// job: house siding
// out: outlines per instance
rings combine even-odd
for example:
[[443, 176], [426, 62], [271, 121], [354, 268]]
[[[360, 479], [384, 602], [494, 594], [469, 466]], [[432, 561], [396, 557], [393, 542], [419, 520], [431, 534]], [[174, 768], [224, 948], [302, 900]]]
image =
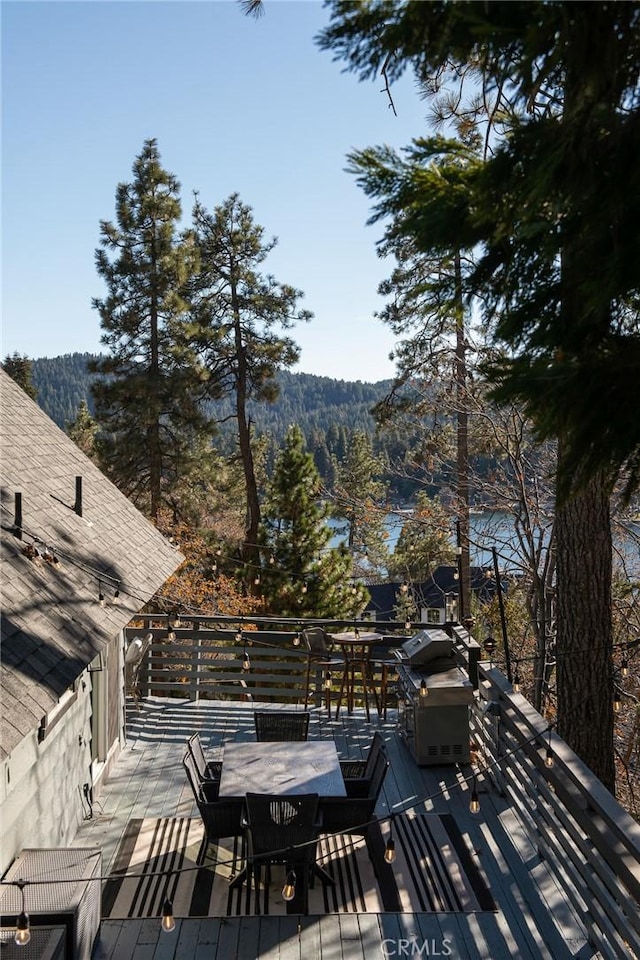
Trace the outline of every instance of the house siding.
[[77, 683], [77, 697], [63, 718], [40, 743], [37, 730], [23, 740], [2, 763], [2, 827], [0, 843], [0, 874], [4, 872], [24, 847], [64, 846], [73, 838], [88, 809], [82, 793], [83, 784], [91, 781], [91, 676], [84, 672]]

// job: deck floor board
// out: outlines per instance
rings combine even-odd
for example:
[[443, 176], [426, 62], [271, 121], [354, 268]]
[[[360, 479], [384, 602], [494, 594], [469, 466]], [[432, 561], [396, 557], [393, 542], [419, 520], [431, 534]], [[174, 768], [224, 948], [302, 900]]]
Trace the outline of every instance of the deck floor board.
[[[385, 739], [391, 763], [377, 811], [380, 816], [412, 807], [418, 812], [450, 813], [471, 849], [471, 855], [496, 901], [496, 912], [452, 913], [328, 915], [319, 917], [274, 916], [191, 919], [178, 919], [175, 934], [160, 934], [159, 921], [104, 920], [94, 960], [229, 960], [233, 958], [269, 960], [368, 960], [398, 953], [400, 942], [415, 943], [422, 956], [443, 954], [445, 942], [450, 942], [450, 956], [464, 960], [499, 960], [510, 957], [533, 960], [545, 957], [593, 960], [601, 955], [586, 943], [585, 931], [563, 888], [536, 852], [509, 803], [486, 782], [481, 783], [481, 814], [469, 813], [469, 786], [474, 772], [470, 765], [419, 767], [396, 734], [394, 710], [383, 723], [373, 710], [368, 724], [362, 709], [329, 718], [323, 707], [311, 707], [310, 738], [334, 738], [341, 758], [364, 758], [374, 730], [379, 729]], [[93, 817], [83, 822], [73, 843], [78, 846], [99, 845], [103, 851], [104, 874], [108, 871], [130, 818], [197, 816], [197, 810], [186, 784], [182, 762], [187, 737], [199, 730], [207, 753], [220, 759], [225, 742], [254, 740], [253, 704], [228, 701], [191, 702], [152, 698], [130, 713], [127, 743], [93, 808]]]

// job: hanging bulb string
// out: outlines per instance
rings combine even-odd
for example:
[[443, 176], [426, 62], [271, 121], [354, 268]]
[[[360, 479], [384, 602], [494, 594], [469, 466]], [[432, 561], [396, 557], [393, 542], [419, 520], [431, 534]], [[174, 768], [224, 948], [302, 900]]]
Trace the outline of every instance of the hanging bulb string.
[[[504, 761], [516, 755], [531, 745], [547, 737], [549, 742], [554, 723], [548, 721], [543, 729], [534, 732], [519, 744], [503, 752], [493, 760], [484, 762], [467, 776], [459, 777], [455, 785], [445, 784], [432, 794], [425, 795], [412, 802], [396, 805], [390, 813], [378, 816], [359, 825], [363, 829], [369, 824], [374, 823], [381, 825], [391, 821], [401, 814], [419, 810], [423, 805], [447, 796], [456, 787], [462, 788], [467, 787], [494, 770], [499, 770]], [[146, 878], [164, 877], [202, 870], [201, 865], [170, 870], [133, 872], [121, 871], [89, 878], [85, 876], [58, 878], [32, 877], [27, 880], [12, 880], [0, 879], [0, 885], [19, 887], [75, 882], [102, 881], [113, 879]], [[267, 860], [275, 854], [283, 854], [317, 844], [317, 839], [272, 852], [263, 858]], [[69, 869], [80, 868], [101, 851], [78, 859], [75, 864], [69, 865]], [[575, 712], [593, 697], [593, 692], [575, 704]], [[234, 857], [224, 861], [217, 861], [220, 866], [234, 866]], [[344, 835], [337, 832], [322, 834], [330, 838], [337, 838]], [[346, 838], [342, 850], [350, 849], [352, 845], [350, 838]], [[604, 681], [599, 687], [605, 688]]]
[[[499, 758], [485, 763], [467, 776], [460, 777], [455, 785], [444, 785], [434, 793], [420, 797], [415, 801], [397, 805], [390, 813], [377, 816], [358, 825], [353, 829], [364, 828], [369, 824], [374, 823], [381, 825], [394, 821], [399, 815], [418, 810], [425, 804], [446, 796], [456, 787], [462, 789], [500, 766], [505, 759], [515, 755], [528, 745], [534, 743], [547, 733], [552, 725], [548, 725], [543, 732], [537, 732], [515, 747], [501, 754]], [[85, 876], [48, 878], [43, 875], [32, 877], [27, 880], [10, 880], [0, 879], [0, 885], [15, 886], [22, 884], [26, 887], [34, 885], [44, 885], [61, 883], [151, 878], [175, 876], [200, 870], [201, 866], [194, 865], [173, 870], [143, 871], [119, 871], [89, 878]], [[267, 862], [275, 855], [285, 855], [317, 844], [317, 839], [272, 851], [264, 855], [256, 856], [255, 860]], [[69, 870], [80, 869], [89, 859], [98, 854], [90, 854], [69, 865]], [[352, 849], [352, 840], [346, 836], [343, 844], [338, 843], [333, 849], [340, 852]], [[340, 831], [321, 833], [328, 838], [337, 839], [344, 836]], [[217, 861], [219, 866], [233, 866], [236, 860], [232, 857], [226, 860]]]

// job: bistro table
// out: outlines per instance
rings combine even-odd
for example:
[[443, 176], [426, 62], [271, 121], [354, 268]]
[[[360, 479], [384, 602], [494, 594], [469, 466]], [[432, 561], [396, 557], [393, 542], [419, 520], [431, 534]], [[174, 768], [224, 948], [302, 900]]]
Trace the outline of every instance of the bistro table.
[[361, 632], [357, 630], [353, 632], [336, 633], [329, 635], [331, 642], [341, 650], [344, 662], [343, 675], [336, 708], [336, 720], [343, 700], [346, 695], [347, 709], [350, 714], [353, 710], [356, 684], [359, 683], [362, 689], [367, 721], [370, 721], [369, 698], [370, 691], [373, 695], [377, 710], [380, 716], [380, 699], [373, 678], [371, 666], [371, 653], [373, 645], [382, 639], [382, 635], [374, 632]]
[[294, 742], [229, 742], [224, 747], [219, 793], [219, 798], [244, 796], [248, 793], [297, 794], [316, 793], [320, 796], [347, 796], [335, 742], [327, 740]]

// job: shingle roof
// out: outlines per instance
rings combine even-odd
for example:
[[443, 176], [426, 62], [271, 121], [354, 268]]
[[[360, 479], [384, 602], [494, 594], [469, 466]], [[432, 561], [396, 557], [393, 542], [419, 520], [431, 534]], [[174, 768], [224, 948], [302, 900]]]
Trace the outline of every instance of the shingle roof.
[[[5, 756], [35, 727], [87, 665], [166, 581], [184, 558], [21, 389], [0, 368], [0, 527], [2, 574], [0, 585], [1, 613], [0, 659], [1, 701], [0, 759]], [[35, 545], [41, 550], [49, 546], [59, 560], [59, 566], [42, 559], [29, 559], [24, 550]], [[22, 495], [22, 539], [15, 534], [16, 492]], [[75, 511], [76, 478], [82, 476], [82, 517]], [[103, 608], [98, 601], [101, 587], [106, 602]], [[114, 601], [114, 591], [119, 582], [120, 596]]]

